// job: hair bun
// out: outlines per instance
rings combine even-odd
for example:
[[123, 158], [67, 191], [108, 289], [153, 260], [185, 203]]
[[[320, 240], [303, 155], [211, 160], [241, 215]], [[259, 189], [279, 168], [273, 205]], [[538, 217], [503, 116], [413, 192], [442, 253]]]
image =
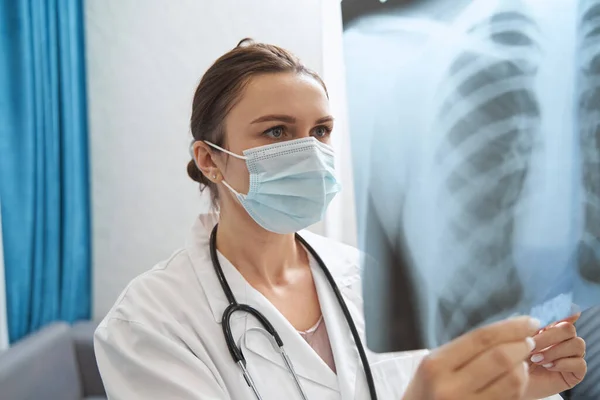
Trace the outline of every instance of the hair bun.
[[207, 185], [207, 180], [203, 173], [200, 171], [193, 160], [192, 160], [188, 163], [187, 168], [187, 172], [190, 178], [195, 181], [201, 184]]

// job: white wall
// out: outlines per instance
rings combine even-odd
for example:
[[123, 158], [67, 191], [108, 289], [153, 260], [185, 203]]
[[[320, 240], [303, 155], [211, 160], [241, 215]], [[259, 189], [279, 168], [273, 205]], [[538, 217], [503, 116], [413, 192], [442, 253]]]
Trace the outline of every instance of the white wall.
[[328, 20], [322, 13], [339, 12], [339, 0], [86, 0], [86, 25], [90, 136], [92, 177], [94, 258], [94, 318], [99, 319], [106, 313], [128, 281], [170, 255], [172, 251], [182, 246], [194, 217], [197, 213], [208, 208], [208, 200], [198, 195], [197, 187], [187, 176], [185, 168], [189, 159], [187, 149], [190, 139], [188, 123], [193, 92], [202, 74], [216, 58], [233, 47], [244, 37], [277, 44], [293, 51], [311, 68], [323, 73], [323, 25]]

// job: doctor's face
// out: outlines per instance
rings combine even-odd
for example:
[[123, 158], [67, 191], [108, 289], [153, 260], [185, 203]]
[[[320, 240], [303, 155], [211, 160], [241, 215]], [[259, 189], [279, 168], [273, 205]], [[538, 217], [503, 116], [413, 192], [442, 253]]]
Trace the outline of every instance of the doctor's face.
[[[225, 148], [241, 156], [244, 150], [265, 145], [312, 136], [325, 143], [329, 143], [334, 120], [330, 114], [329, 102], [324, 88], [313, 77], [294, 73], [274, 73], [255, 76], [250, 79], [237, 103], [229, 113], [225, 121]], [[248, 193], [249, 183], [249, 174], [245, 161], [221, 153], [215, 161], [225, 180], [236, 190], [241, 193]], [[231, 198], [229, 191], [221, 191], [220, 195]]]

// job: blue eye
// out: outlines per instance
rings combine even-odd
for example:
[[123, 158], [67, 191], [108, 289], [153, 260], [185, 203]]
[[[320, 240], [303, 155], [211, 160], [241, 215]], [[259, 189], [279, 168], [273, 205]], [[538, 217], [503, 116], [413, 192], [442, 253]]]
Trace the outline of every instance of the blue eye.
[[314, 129], [314, 136], [318, 138], [322, 138], [327, 136], [327, 135], [331, 133], [331, 129], [329, 127], [325, 126], [319, 126]]
[[270, 129], [264, 132], [264, 134], [274, 139], [279, 139], [284, 136], [285, 130], [283, 126], [279, 126]]

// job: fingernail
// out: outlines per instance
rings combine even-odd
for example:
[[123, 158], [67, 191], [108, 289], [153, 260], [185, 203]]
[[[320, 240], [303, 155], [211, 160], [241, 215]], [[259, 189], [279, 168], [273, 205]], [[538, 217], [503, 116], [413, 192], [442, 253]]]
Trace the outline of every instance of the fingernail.
[[540, 320], [539, 320], [535, 318], [530, 318], [529, 323], [531, 329], [533, 330], [537, 330], [540, 328], [541, 324]]
[[564, 321], [562, 322], [561, 322], [555, 325], [555, 327], [558, 327], [563, 326], [569, 323], [565, 321]]
[[531, 337], [527, 337], [526, 340], [528, 347], [530, 352], [534, 350], [536, 346], [535, 340]]
[[554, 366], [554, 364], [552, 363], [549, 363], [541, 365], [545, 368], [550, 368]]
[[535, 354], [537, 355], [534, 355], [530, 358], [531, 362], [535, 363], [539, 363], [539, 362], [543, 361], [544, 357], [544, 356], [540, 354]]

